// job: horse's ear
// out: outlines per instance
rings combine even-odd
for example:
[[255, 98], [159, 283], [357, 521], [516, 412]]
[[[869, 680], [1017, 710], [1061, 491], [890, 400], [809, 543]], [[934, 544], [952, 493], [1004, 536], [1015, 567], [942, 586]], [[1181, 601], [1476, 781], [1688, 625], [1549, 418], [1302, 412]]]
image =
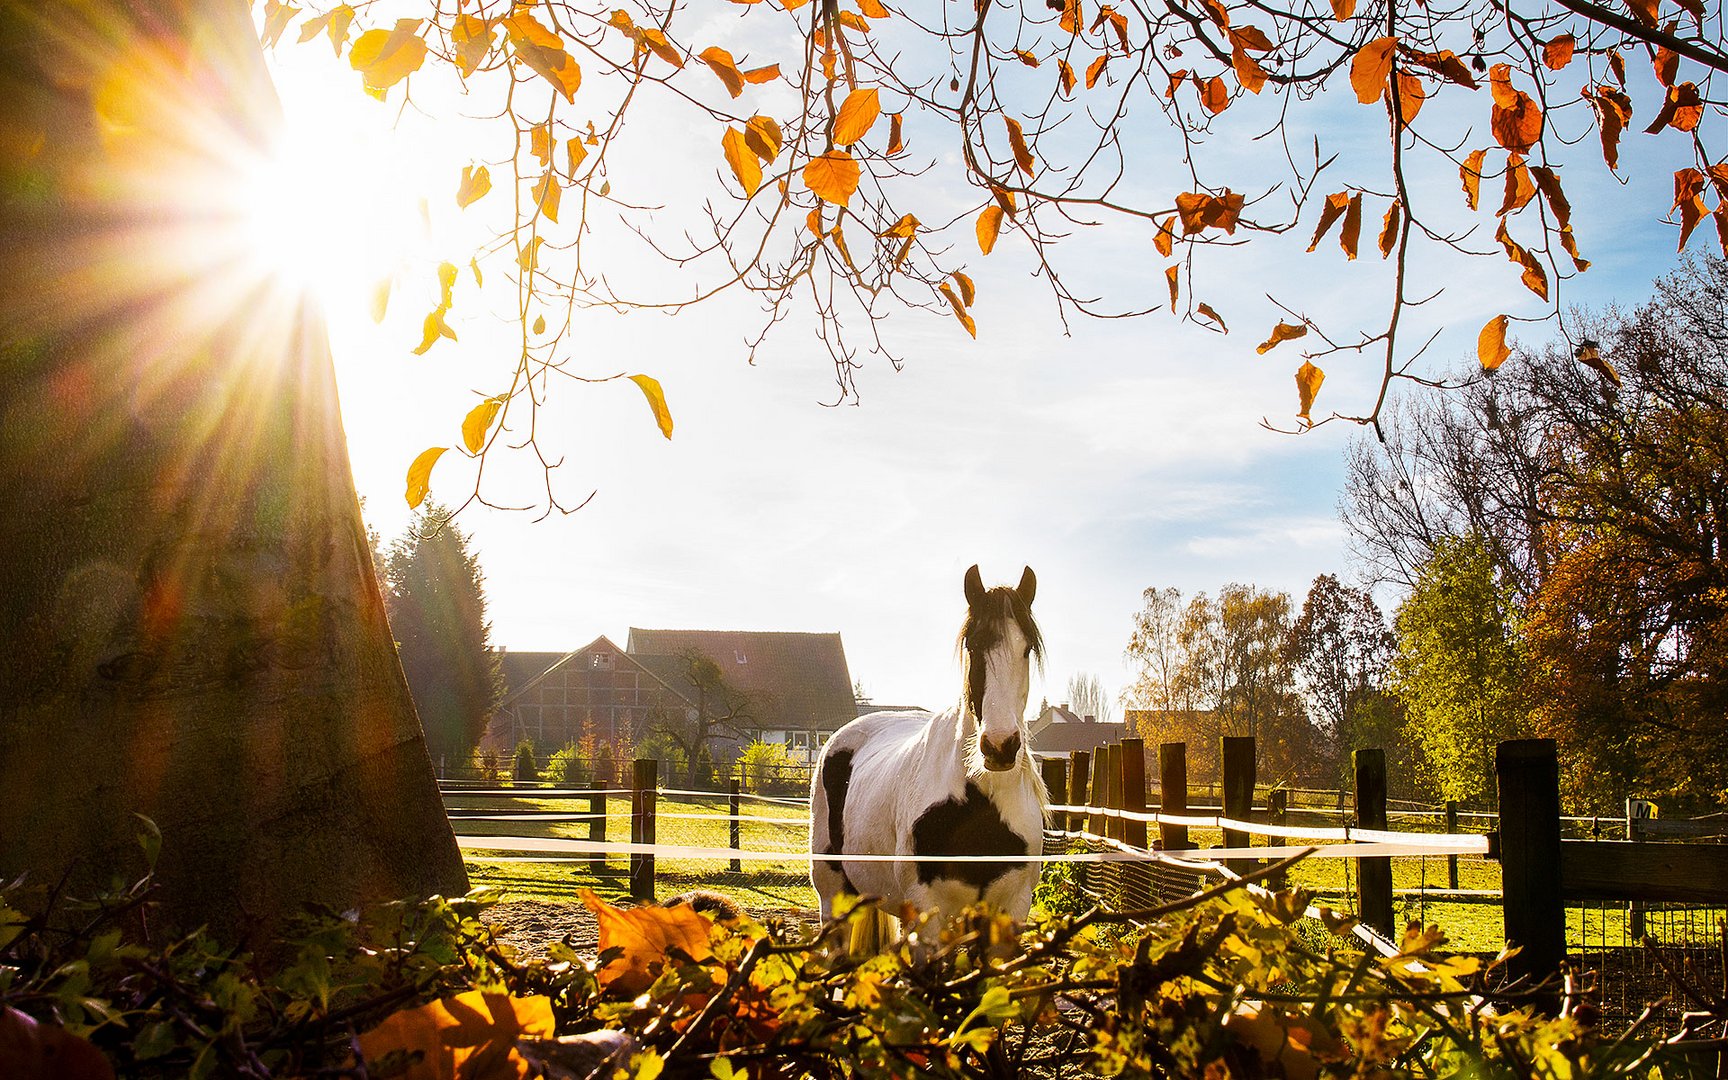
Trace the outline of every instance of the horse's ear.
[[964, 593], [970, 608], [977, 608], [985, 598], [985, 591], [981, 578], [979, 566], [975, 563], [966, 573], [964, 580]]
[[1031, 606], [1036, 590], [1036, 576], [1028, 565], [1024, 570], [1022, 578], [1016, 590], [1022, 602], [1027, 606]]

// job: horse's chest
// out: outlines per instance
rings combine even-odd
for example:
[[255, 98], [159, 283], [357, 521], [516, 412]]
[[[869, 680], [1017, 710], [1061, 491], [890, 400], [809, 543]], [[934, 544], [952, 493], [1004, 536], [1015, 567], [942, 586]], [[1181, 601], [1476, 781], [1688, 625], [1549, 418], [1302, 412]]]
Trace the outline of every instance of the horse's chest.
[[[912, 830], [913, 852], [920, 857], [915, 864], [919, 883], [927, 884], [938, 879], [958, 880], [982, 890], [1003, 874], [1022, 866], [1030, 852], [1027, 840], [1013, 829], [999, 806], [975, 784], [968, 781], [962, 796], [928, 806], [915, 821]], [[1016, 861], [994, 862], [949, 859], [943, 856], [987, 856], [991, 855], [1018, 856]]]

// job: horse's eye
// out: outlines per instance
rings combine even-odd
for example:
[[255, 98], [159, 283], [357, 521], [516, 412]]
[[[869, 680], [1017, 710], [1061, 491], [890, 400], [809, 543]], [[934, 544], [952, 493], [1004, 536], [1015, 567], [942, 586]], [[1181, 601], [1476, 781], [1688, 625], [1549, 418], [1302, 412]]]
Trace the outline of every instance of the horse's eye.
[[1024, 657], [1029, 658], [1031, 653], [1032, 649], [1029, 644], [1024, 651]]

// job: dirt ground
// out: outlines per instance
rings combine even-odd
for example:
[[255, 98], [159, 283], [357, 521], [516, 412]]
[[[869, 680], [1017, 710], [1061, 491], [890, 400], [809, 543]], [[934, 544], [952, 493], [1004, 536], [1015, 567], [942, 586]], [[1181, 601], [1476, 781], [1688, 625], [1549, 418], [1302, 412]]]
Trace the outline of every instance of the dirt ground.
[[[533, 900], [501, 902], [488, 910], [488, 920], [502, 928], [501, 939], [531, 957], [544, 956], [549, 945], [569, 935], [572, 946], [580, 952], [591, 953], [598, 949], [598, 933], [595, 918], [580, 901], [556, 902]], [[766, 911], [753, 909], [749, 913], [764, 924], [779, 923], [797, 933], [813, 934], [821, 925], [814, 912], [804, 909], [790, 909]]]

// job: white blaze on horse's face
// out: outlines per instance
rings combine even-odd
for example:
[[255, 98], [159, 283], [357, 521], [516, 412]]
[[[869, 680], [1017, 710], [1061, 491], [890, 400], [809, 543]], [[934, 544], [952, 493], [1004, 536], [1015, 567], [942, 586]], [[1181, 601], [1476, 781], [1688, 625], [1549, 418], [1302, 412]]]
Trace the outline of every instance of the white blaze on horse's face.
[[1019, 763], [1022, 755], [1024, 714], [1030, 691], [1031, 666], [1034, 656], [1041, 655], [1042, 647], [1029, 610], [1036, 587], [1035, 575], [1026, 567], [1019, 587], [984, 589], [976, 565], [969, 570], [964, 583], [969, 612], [961, 635], [967, 671], [967, 712], [977, 725], [978, 751], [987, 770], [1004, 772]]

